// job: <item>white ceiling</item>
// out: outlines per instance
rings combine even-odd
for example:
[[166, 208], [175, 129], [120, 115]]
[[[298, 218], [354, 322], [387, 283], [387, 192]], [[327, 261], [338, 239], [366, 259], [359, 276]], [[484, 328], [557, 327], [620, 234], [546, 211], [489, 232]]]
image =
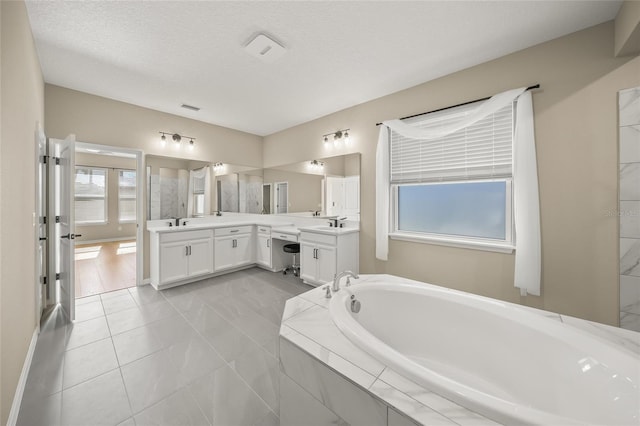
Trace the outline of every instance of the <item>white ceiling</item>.
[[[45, 81], [49, 83], [259, 135], [266, 135], [427, 81], [614, 18], [622, 1], [455, 1], [387, 2], [319, 1], [306, 2], [194, 1], [26, 1]], [[270, 35], [287, 48], [286, 54], [274, 63], [266, 63], [248, 54], [242, 47], [260, 31]], [[200, 112], [191, 112], [179, 107], [183, 103], [202, 107]]]

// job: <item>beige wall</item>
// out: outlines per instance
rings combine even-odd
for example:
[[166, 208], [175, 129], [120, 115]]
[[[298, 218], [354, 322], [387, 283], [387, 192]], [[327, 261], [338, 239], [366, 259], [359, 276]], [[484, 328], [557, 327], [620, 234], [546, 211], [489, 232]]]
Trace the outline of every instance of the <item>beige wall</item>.
[[0, 424], [6, 424], [18, 381], [33, 333], [37, 325], [34, 264], [35, 258], [33, 216], [35, 212], [35, 145], [34, 138], [37, 122], [44, 123], [44, 84], [24, 3], [2, 1], [0, 5], [1, 78], [0, 183], [1, 200], [0, 209], [0, 284], [1, 303], [0, 308]]
[[76, 225], [75, 231], [83, 236], [77, 238], [76, 243], [81, 245], [83, 241], [90, 241], [121, 238], [125, 239], [136, 236], [136, 227], [135, 223], [120, 224], [118, 220], [118, 169], [125, 169], [136, 170], [136, 163], [135, 159], [114, 156], [110, 156], [82, 153], [76, 153], [75, 161], [77, 166], [91, 166], [107, 168], [107, 197], [108, 203], [107, 220], [107, 224], [103, 225]]
[[618, 56], [639, 55], [640, 51], [640, 1], [636, 0], [625, 0], [620, 8], [615, 20], [615, 41], [614, 45], [615, 49], [615, 54]]
[[[242, 164], [255, 167], [262, 167], [262, 137], [173, 115], [48, 84], [45, 87], [45, 107], [46, 125], [45, 132], [48, 137], [63, 138], [70, 134], [76, 134], [76, 141], [139, 149], [148, 154], [176, 157], [194, 160]], [[169, 135], [165, 148], [159, 142], [159, 131], [173, 132], [196, 137], [194, 151], [187, 150], [184, 141], [180, 149], [176, 151]]]
[[[337, 153], [361, 152], [361, 215], [360, 270], [365, 273], [389, 273], [609, 324], [618, 324], [618, 259], [617, 218], [605, 214], [617, 207], [617, 90], [640, 85], [640, 57], [615, 58], [613, 54], [614, 26], [609, 22], [423, 84], [266, 137], [264, 143], [264, 167], [271, 167], [315, 157], [320, 158]], [[390, 241], [389, 262], [375, 260], [375, 149], [377, 138], [376, 122], [431, 110], [483, 97], [509, 89], [536, 83], [542, 84], [533, 96], [534, 102], [541, 204], [543, 267], [542, 295], [521, 298], [513, 285], [514, 259], [512, 255], [399, 241]], [[351, 128], [352, 143], [347, 149], [326, 151], [320, 136], [337, 128]]]

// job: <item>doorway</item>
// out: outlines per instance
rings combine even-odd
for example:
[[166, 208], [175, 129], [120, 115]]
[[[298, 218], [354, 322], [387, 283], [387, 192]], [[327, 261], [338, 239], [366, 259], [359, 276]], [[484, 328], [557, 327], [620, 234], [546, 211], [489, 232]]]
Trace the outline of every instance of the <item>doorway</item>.
[[273, 212], [271, 207], [271, 203], [272, 195], [271, 197], [272, 189], [272, 184], [268, 183], [263, 185], [262, 190], [262, 214], [272, 214]]
[[279, 182], [275, 184], [276, 188], [276, 214], [288, 213], [288, 182]]
[[135, 152], [113, 147], [98, 147], [92, 144], [77, 143], [75, 151], [74, 179], [75, 223], [75, 230], [81, 234], [75, 238], [74, 260], [75, 274], [75, 298], [79, 299], [135, 286], [138, 281], [137, 272], [137, 235], [138, 225], [137, 216], [139, 171]]
[[143, 164], [142, 151], [80, 142], [70, 137], [65, 140], [49, 139], [50, 164], [48, 200], [49, 206], [49, 217], [56, 219], [51, 222], [49, 241], [49, 268], [48, 282], [53, 283], [48, 290], [55, 294], [54, 303], [60, 303], [69, 319], [74, 320], [76, 299], [142, 284], [142, 224]]

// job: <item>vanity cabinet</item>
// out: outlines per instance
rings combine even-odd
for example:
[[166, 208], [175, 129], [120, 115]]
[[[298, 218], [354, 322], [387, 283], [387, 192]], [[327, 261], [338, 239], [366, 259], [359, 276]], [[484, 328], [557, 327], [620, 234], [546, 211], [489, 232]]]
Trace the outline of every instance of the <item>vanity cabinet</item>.
[[358, 273], [359, 269], [359, 239], [358, 232], [339, 232], [333, 235], [302, 230], [300, 238], [301, 264], [301, 277], [305, 283], [313, 285], [321, 285], [332, 281], [336, 273], [348, 270]]
[[262, 266], [269, 269], [272, 267], [272, 259], [271, 236], [271, 227], [265, 226], [257, 226], [256, 241], [256, 262], [258, 266]]
[[167, 233], [152, 233], [151, 240], [151, 255], [150, 259], [151, 275], [151, 283], [156, 289], [170, 287], [174, 284], [189, 280], [196, 277], [213, 273], [214, 269], [213, 256], [213, 230], [192, 230]]
[[214, 248], [215, 258], [214, 263], [215, 267], [214, 272], [222, 270], [240, 267], [254, 263], [253, 236], [253, 226], [239, 226], [237, 227], [228, 227], [215, 229], [214, 242], [215, 250]]

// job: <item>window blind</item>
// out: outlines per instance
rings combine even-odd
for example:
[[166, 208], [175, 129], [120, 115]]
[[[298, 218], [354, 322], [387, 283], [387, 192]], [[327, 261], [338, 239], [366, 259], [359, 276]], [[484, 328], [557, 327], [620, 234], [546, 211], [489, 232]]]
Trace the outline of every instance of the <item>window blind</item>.
[[[391, 131], [390, 146], [390, 179], [392, 184], [492, 178], [512, 177], [513, 116], [514, 107], [512, 102], [508, 106], [463, 129], [440, 138], [428, 140], [412, 139]], [[405, 120], [412, 125], [424, 129], [441, 127], [462, 119], [479, 105], [471, 104]]]

